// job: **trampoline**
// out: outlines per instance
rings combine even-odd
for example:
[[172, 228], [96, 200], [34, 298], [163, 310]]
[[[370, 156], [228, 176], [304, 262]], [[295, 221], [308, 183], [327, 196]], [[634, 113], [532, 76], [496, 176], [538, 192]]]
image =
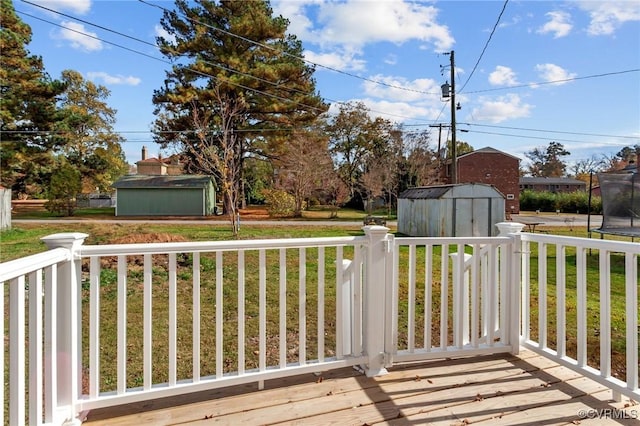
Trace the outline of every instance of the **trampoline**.
[[597, 176], [599, 181], [602, 203], [602, 223], [600, 228], [591, 230], [601, 234], [601, 238], [606, 234], [632, 237], [632, 242], [634, 238], [640, 237], [640, 178], [637, 172], [637, 168], [634, 164], [621, 171], [613, 173], [598, 173]]

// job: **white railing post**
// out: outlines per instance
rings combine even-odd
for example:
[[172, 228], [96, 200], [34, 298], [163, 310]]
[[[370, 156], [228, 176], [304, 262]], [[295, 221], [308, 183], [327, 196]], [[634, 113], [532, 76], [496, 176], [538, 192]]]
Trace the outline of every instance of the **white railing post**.
[[368, 359], [368, 364], [364, 367], [367, 377], [382, 375], [388, 373], [385, 367], [385, 321], [386, 303], [392, 303], [385, 300], [386, 286], [392, 283], [386, 283], [386, 257], [393, 255], [386, 238], [389, 228], [382, 226], [373, 225], [362, 227], [369, 242], [366, 255], [363, 291], [364, 311], [363, 315], [364, 349]]
[[354, 282], [353, 261], [343, 258], [342, 263], [340, 286], [338, 290], [340, 294], [339, 300], [341, 300], [339, 311], [341, 320], [341, 324], [336, 325], [341, 328], [342, 334], [342, 355], [353, 354], [352, 348], [353, 318], [353, 302], [354, 304], [353, 289]]
[[[88, 235], [81, 233], [60, 233], [47, 236], [41, 239], [49, 249], [60, 248], [69, 249], [72, 260], [57, 267], [57, 299], [54, 303], [57, 340], [51, 344], [55, 345], [54, 359], [58, 360], [52, 374], [56, 374], [57, 394], [54, 410], [55, 424], [76, 425], [81, 424], [76, 407], [81, 387], [81, 348], [80, 341], [82, 334], [80, 309], [81, 309], [79, 293], [81, 277], [81, 262], [77, 253]], [[53, 348], [47, 348], [50, 352]], [[51, 326], [47, 323], [45, 327]]]
[[502, 266], [509, 268], [507, 275], [508, 282], [506, 286], [507, 294], [506, 300], [508, 301], [506, 324], [507, 330], [508, 342], [512, 348], [511, 353], [515, 355], [519, 354], [521, 329], [521, 309], [528, 309], [528, 306], [521, 306], [521, 265], [522, 253], [520, 237], [518, 235], [524, 229], [525, 225], [517, 222], [501, 222], [496, 224], [499, 231], [499, 236], [508, 236], [512, 237], [511, 249], [507, 255], [507, 265]]
[[470, 277], [469, 262], [473, 255], [462, 253], [452, 253], [449, 255], [452, 260], [453, 304], [453, 343], [457, 348], [461, 348], [470, 342], [469, 313], [469, 297]]

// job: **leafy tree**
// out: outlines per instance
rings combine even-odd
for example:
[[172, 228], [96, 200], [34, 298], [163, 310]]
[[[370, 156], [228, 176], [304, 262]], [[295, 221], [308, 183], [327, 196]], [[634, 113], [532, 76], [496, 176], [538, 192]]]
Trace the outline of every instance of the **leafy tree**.
[[531, 162], [528, 168], [529, 174], [534, 177], [561, 177], [565, 175], [567, 165], [561, 158], [570, 155], [570, 152], [566, 150], [562, 144], [555, 142], [551, 142], [547, 147], [537, 147], [530, 151], [525, 153], [525, 155]]
[[295, 132], [287, 146], [287, 151], [277, 160], [279, 186], [294, 196], [295, 200], [294, 216], [300, 217], [305, 204], [314, 192], [322, 188], [323, 184], [323, 177], [333, 173], [333, 164], [328, 149], [326, 139], [317, 133], [309, 132]]
[[331, 206], [331, 213], [330, 218], [337, 218], [339, 207], [349, 201], [349, 192], [346, 185], [336, 172], [323, 176], [323, 188], [320, 192], [323, 196], [325, 203]]
[[[237, 184], [240, 173], [240, 164], [237, 160], [238, 139], [232, 128], [235, 117], [240, 113], [241, 107], [234, 103], [225, 101], [226, 96], [218, 91], [215, 91], [219, 98], [217, 102], [220, 108], [218, 117], [215, 111], [193, 109], [193, 127], [198, 138], [198, 144], [185, 145], [192, 162], [193, 166], [207, 174], [215, 176], [218, 182], [222, 182], [219, 190], [222, 195], [226, 213], [231, 223], [233, 235], [237, 236], [239, 231], [238, 210], [238, 199], [240, 195], [240, 189]], [[211, 132], [212, 121], [219, 121], [220, 134]]]
[[637, 165], [640, 160], [640, 143], [635, 145], [622, 148], [619, 152], [612, 156], [603, 156], [603, 162], [605, 163], [604, 167], [604, 171], [613, 171], [620, 170], [627, 166], [633, 162]]
[[110, 94], [107, 88], [89, 81], [85, 81], [80, 73], [70, 70], [62, 71], [62, 80], [65, 84], [66, 88], [59, 103], [62, 119], [56, 126], [56, 134], [60, 141], [61, 149], [71, 165], [75, 166], [81, 173], [84, 191], [91, 191], [97, 187], [102, 191], [106, 191], [116, 179], [126, 173], [128, 168], [121, 145], [124, 140], [119, 134], [115, 133], [112, 127], [116, 120], [116, 111], [107, 105], [106, 100]]
[[[209, 173], [208, 169], [202, 169], [192, 154], [197, 151], [202, 139], [191, 131], [192, 117], [211, 114], [206, 131], [211, 142], [230, 143], [235, 163], [232, 168], [239, 172], [230, 176], [217, 172], [221, 179], [233, 178], [232, 182], [219, 182], [220, 186], [233, 185], [240, 193], [244, 160], [250, 156], [267, 159], [275, 158], [282, 150], [291, 129], [310, 123], [328, 108], [315, 91], [314, 68], [304, 64], [302, 44], [296, 37], [287, 33], [288, 21], [280, 16], [274, 18], [269, 2], [262, 0], [239, 1], [177, 0], [175, 10], [165, 12], [160, 24], [171, 37], [156, 39], [162, 52], [175, 63], [167, 73], [164, 86], [154, 92], [153, 100], [158, 118], [155, 123], [156, 141], [162, 146], [177, 145], [186, 155], [188, 169], [200, 173]], [[224, 120], [228, 133], [220, 131]], [[225, 210], [231, 208], [228, 204], [231, 200], [225, 199]], [[244, 199], [241, 195], [233, 201], [238, 202]], [[223, 118], [223, 113], [234, 113]]]
[[57, 119], [56, 98], [64, 88], [61, 82], [53, 80], [45, 73], [42, 58], [30, 55], [26, 47], [31, 41], [31, 29], [16, 14], [11, 0], [2, 0], [0, 10], [0, 50], [3, 64], [0, 68], [0, 138], [2, 142], [0, 153], [0, 175], [3, 185], [10, 188], [15, 192], [27, 195], [40, 195], [49, 178], [53, 161], [52, 150], [56, 145], [56, 141], [48, 135]]
[[615, 156], [628, 164], [628, 163], [633, 161], [638, 162], [638, 158], [640, 155], [640, 144], [637, 144], [633, 146], [628, 146], [621, 149]]
[[80, 171], [63, 157], [57, 160], [57, 166], [51, 177], [48, 195], [48, 200], [45, 206], [50, 212], [62, 215], [72, 216], [75, 210], [76, 204], [75, 196], [80, 192], [82, 187]]
[[404, 135], [403, 152], [404, 161], [403, 164], [403, 182], [401, 190], [410, 187], [431, 185], [439, 182], [441, 168], [443, 167], [444, 160], [437, 151], [430, 146], [430, 137], [428, 132], [424, 131], [420, 132], [409, 132]]
[[376, 198], [386, 195], [388, 211], [389, 215], [391, 206], [398, 195], [401, 169], [404, 162], [403, 155], [403, 131], [397, 127], [384, 132], [385, 137], [381, 138], [380, 143], [374, 144], [373, 150], [367, 157], [365, 171], [361, 178], [360, 182], [368, 200], [367, 205], [367, 209], [370, 214]]
[[[460, 140], [456, 140], [456, 157], [469, 153], [474, 151], [474, 148], [468, 143]], [[452, 150], [452, 140], [448, 140], [447, 145], [446, 158], [451, 159], [453, 151]]]
[[385, 170], [384, 159], [380, 158], [377, 158], [370, 162], [368, 170], [361, 176], [362, 188], [366, 201], [366, 209], [367, 213], [371, 214], [376, 198], [381, 197], [384, 193], [384, 188]]
[[263, 190], [273, 187], [273, 178], [274, 172], [271, 162], [259, 158], [251, 157], [244, 160], [243, 179], [244, 192], [247, 204], [261, 204], [265, 201], [263, 193]]
[[329, 146], [334, 162], [342, 179], [348, 188], [351, 199], [361, 191], [361, 177], [366, 171], [366, 164], [371, 155], [376, 156], [385, 155], [386, 146], [391, 139], [394, 126], [390, 121], [380, 118], [372, 119], [369, 115], [369, 109], [361, 102], [350, 102], [341, 105], [337, 115], [325, 117], [325, 130], [329, 135], [330, 139]]
[[575, 162], [570, 168], [571, 173], [575, 178], [583, 181], [589, 184], [592, 177], [592, 173], [600, 172], [604, 167], [604, 163], [603, 159], [593, 154], [593, 156], [587, 159], [582, 159]]

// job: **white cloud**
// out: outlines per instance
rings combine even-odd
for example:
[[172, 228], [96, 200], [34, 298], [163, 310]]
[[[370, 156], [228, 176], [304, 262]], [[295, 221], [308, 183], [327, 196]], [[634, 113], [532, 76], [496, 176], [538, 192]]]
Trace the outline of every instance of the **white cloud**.
[[[428, 96], [424, 93], [434, 94], [428, 98], [439, 101], [439, 97], [441, 92], [440, 83], [430, 79], [418, 79], [410, 81], [402, 77], [375, 75], [368, 77], [370, 81], [365, 81], [363, 84], [364, 93], [368, 96], [396, 101], [411, 102], [425, 101]], [[374, 81], [384, 83], [380, 84], [374, 83]], [[405, 91], [403, 88], [410, 89]]]
[[158, 37], [161, 37], [168, 41], [168, 42], [173, 43], [176, 41], [175, 35], [171, 34], [164, 29], [161, 25], [157, 24], [154, 28], [154, 35]]
[[438, 11], [435, 7], [409, 3], [401, 1], [397, 2], [384, 1], [380, 2], [349, 1], [345, 3], [326, 3], [319, 13], [319, 22], [325, 24], [322, 33], [326, 35], [326, 40], [332, 42], [360, 45], [382, 41], [400, 43], [413, 39], [432, 42], [436, 50], [443, 51], [450, 49], [453, 44], [454, 40], [446, 26], [438, 24], [436, 20]]
[[117, 75], [113, 76], [105, 72], [87, 72], [87, 78], [92, 81], [102, 80], [105, 84], [110, 85], [122, 85], [137, 86], [141, 81], [141, 79], [137, 77]]
[[[395, 122], [401, 122], [410, 119], [433, 120], [439, 117], [440, 109], [424, 105], [420, 105], [403, 102], [394, 102], [383, 100], [374, 100], [367, 98], [361, 99], [349, 99], [349, 101], [358, 102], [362, 102], [369, 110], [369, 116], [373, 118], [380, 117]], [[340, 105], [336, 103], [331, 104], [328, 114], [335, 115], [339, 113]]]
[[[375, 1], [349, 0], [342, 2], [335, 2], [328, 0], [301, 1], [280, 0], [272, 2], [275, 13], [282, 15], [290, 20], [289, 31], [304, 41], [328, 47], [339, 45], [359, 48], [369, 43], [383, 42], [402, 43], [409, 40], [418, 40], [432, 44], [436, 51], [447, 51], [454, 45], [454, 39], [447, 26], [437, 23], [438, 9], [433, 6], [403, 1]], [[315, 12], [315, 24], [307, 15]]]
[[565, 84], [569, 81], [562, 81], [564, 80], [568, 80], [576, 77], [577, 73], [571, 73], [559, 66], [554, 64], [546, 63], [548, 64], [537, 64], [535, 68], [538, 72], [540, 78], [547, 82], [558, 81], [553, 85], [560, 85]]
[[393, 54], [389, 54], [384, 60], [385, 63], [389, 65], [396, 65], [398, 60], [397, 56]]
[[505, 66], [498, 65], [494, 71], [489, 74], [489, 84], [496, 86], [511, 86], [519, 84], [516, 77], [516, 73], [510, 68]]
[[640, 8], [637, 1], [589, 1], [581, 0], [577, 2], [579, 8], [589, 13], [591, 21], [587, 31], [591, 35], [609, 35], [614, 33], [624, 22], [640, 21]]
[[512, 26], [518, 25], [521, 21], [523, 19], [519, 16], [514, 16], [511, 20], [507, 22], [503, 21], [498, 25], [498, 28], [506, 28]]
[[505, 120], [528, 117], [533, 106], [522, 102], [518, 94], [508, 94], [495, 99], [485, 98], [479, 99], [481, 105], [473, 109], [471, 114], [475, 120], [484, 121], [488, 121], [492, 123], [499, 123]]
[[573, 26], [570, 22], [570, 17], [569, 13], [561, 11], [554, 11], [546, 13], [546, 15], [550, 20], [537, 30], [538, 33], [543, 34], [552, 33], [554, 36], [554, 38], [558, 38], [563, 37], [568, 35], [573, 27]]
[[69, 21], [61, 21], [61, 26], [65, 27], [55, 34], [54, 37], [69, 42], [73, 48], [89, 52], [102, 50], [104, 44], [97, 38], [97, 34], [86, 29], [83, 24]]
[[[305, 59], [311, 62], [322, 65], [322, 66], [343, 71], [361, 71], [365, 69], [365, 61], [361, 59], [357, 59], [356, 56], [359, 52], [344, 52], [318, 53], [309, 50], [305, 50], [304, 55]], [[318, 72], [323, 68], [317, 68]]]
[[74, 13], [83, 15], [90, 11], [91, 5], [91, 0], [30, 0], [34, 3], [53, 10], [60, 12], [66, 11]]

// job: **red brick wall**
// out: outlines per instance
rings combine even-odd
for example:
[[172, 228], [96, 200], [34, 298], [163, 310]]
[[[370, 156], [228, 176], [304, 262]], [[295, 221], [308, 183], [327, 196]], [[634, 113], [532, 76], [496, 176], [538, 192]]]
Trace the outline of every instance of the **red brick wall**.
[[515, 214], [519, 213], [519, 159], [503, 153], [497, 152], [474, 152], [458, 158], [457, 170], [458, 172], [458, 183], [481, 183], [493, 185], [505, 196], [505, 204], [506, 212]]

